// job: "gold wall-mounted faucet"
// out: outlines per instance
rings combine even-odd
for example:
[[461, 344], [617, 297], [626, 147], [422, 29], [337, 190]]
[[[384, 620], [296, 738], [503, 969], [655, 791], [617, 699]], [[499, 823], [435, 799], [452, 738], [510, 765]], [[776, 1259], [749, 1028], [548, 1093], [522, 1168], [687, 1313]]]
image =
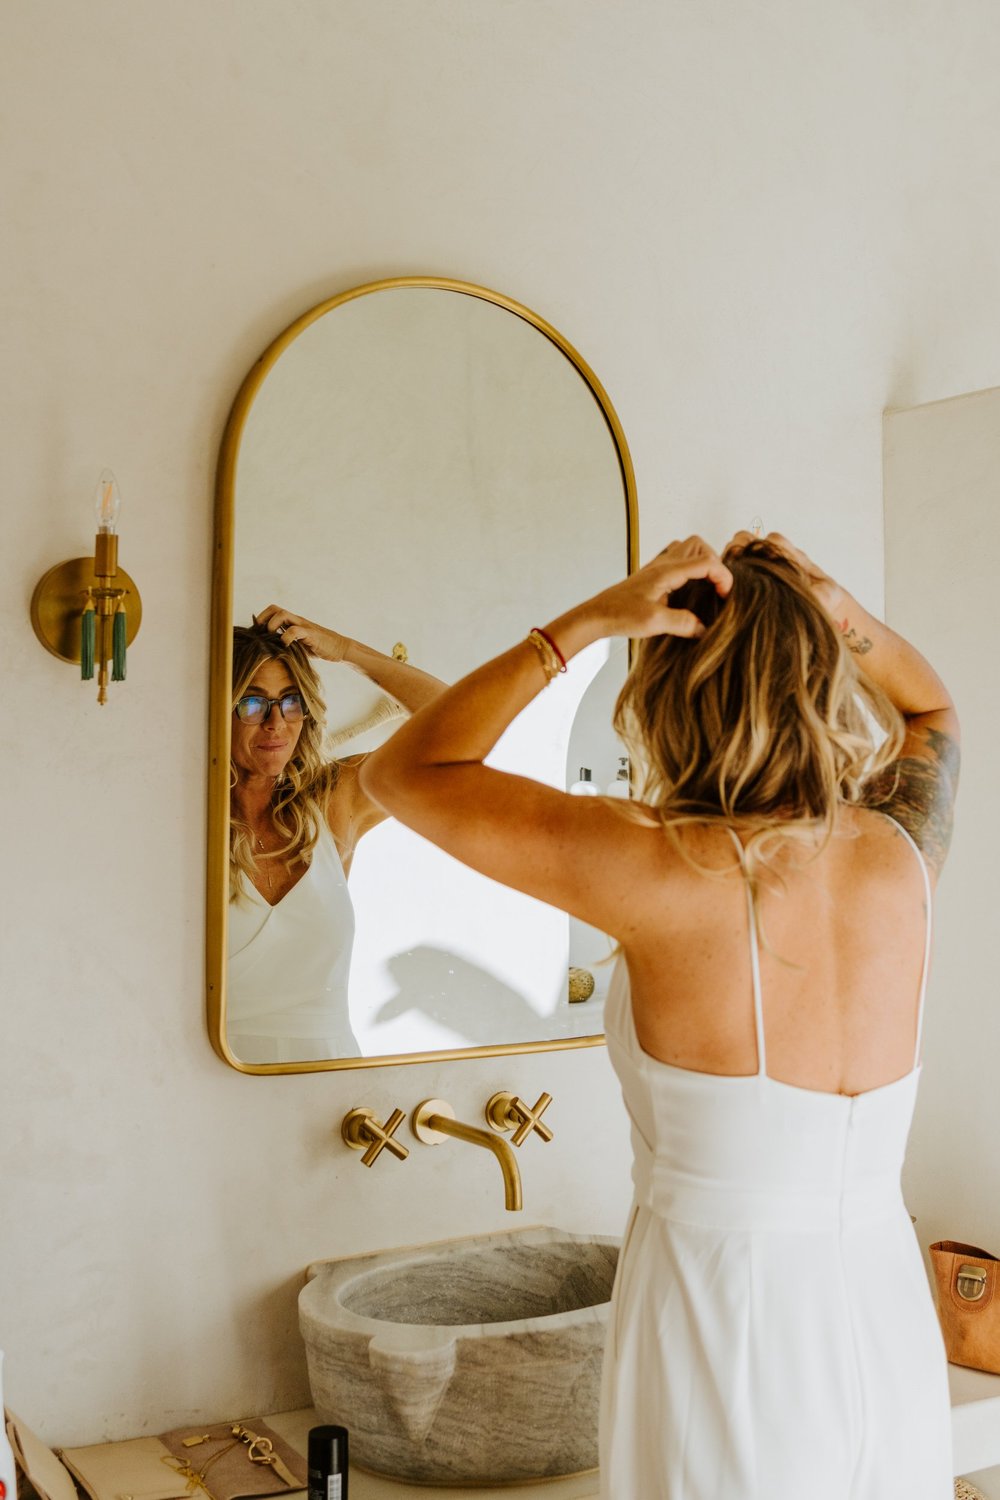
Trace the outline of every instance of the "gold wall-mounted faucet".
[[383, 1126], [379, 1124], [372, 1109], [359, 1107], [351, 1110], [344, 1118], [341, 1128], [341, 1134], [344, 1141], [351, 1149], [363, 1151], [362, 1164], [367, 1167], [371, 1167], [383, 1149], [387, 1149], [400, 1160], [405, 1160], [409, 1154], [409, 1149], [394, 1138], [395, 1131], [406, 1117], [402, 1110], [396, 1108]]
[[521, 1180], [516, 1160], [509, 1144], [497, 1135], [485, 1130], [457, 1120], [451, 1106], [439, 1099], [428, 1099], [419, 1104], [412, 1115], [411, 1127], [418, 1140], [427, 1145], [438, 1145], [450, 1137], [488, 1149], [498, 1160], [503, 1174], [505, 1197], [505, 1207], [509, 1212], [522, 1210]]
[[533, 1106], [528, 1106], [522, 1099], [508, 1092], [499, 1092], [492, 1095], [486, 1106], [486, 1120], [498, 1132], [514, 1131], [511, 1140], [513, 1146], [520, 1147], [532, 1132], [537, 1132], [544, 1143], [553, 1140], [553, 1132], [540, 1118], [552, 1100], [552, 1096], [544, 1091]]

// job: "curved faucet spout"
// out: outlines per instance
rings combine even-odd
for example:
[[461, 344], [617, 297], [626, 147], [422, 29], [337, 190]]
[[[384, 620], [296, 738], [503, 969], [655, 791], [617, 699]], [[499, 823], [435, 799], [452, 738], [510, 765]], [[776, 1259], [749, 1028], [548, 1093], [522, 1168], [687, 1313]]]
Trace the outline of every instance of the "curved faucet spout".
[[503, 1175], [506, 1211], [520, 1211], [523, 1205], [520, 1174], [514, 1153], [507, 1141], [494, 1133], [457, 1120], [442, 1100], [427, 1100], [414, 1111], [412, 1127], [418, 1138], [426, 1144], [439, 1144], [442, 1137], [451, 1137], [489, 1150], [498, 1160]]

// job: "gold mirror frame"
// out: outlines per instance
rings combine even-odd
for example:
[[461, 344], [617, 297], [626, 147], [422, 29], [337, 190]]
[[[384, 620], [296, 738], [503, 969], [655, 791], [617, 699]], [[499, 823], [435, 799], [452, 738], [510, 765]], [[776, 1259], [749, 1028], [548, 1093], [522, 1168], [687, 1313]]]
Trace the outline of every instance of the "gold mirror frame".
[[210, 681], [206, 968], [207, 1020], [211, 1044], [220, 1058], [239, 1072], [254, 1074], [306, 1073], [559, 1050], [604, 1044], [604, 1033], [581, 1037], [356, 1058], [258, 1064], [242, 1062], [230, 1050], [226, 1035], [226, 974], [228, 943], [229, 762], [230, 756], [235, 484], [239, 449], [245, 425], [258, 392], [274, 364], [303, 331], [335, 308], [375, 292], [404, 287], [443, 290], [491, 302], [527, 322], [558, 348], [586, 383], [608, 428], [617, 456], [625, 498], [627, 567], [630, 573], [638, 567], [638, 519], [634, 469], [622, 427], [604, 388], [589, 365], [562, 334], [533, 311], [506, 296], [475, 284], [442, 277], [411, 276], [387, 279], [361, 285], [323, 301], [299, 317], [268, 346], [249, 371], [238, 392], [224, 430], [216, 476], [213, 553]]

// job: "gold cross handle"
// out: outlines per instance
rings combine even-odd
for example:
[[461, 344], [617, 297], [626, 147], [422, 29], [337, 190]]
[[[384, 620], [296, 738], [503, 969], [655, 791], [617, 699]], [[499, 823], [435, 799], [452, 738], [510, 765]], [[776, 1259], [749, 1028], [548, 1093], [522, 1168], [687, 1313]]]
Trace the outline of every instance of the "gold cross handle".
[[371, 1167], [383, 1149], [387, 1149], [400, 1160], [405, 1160], [409, 1154], [408, 1148], [393, 1138], [396, 1130], [406, 1117], [402, 1109], [395, 1109], [383, 1126], [378, 1123], [373, 1110], [359, 1107], [351, 1110], [344, 1118], [341, 1129], [342, 1138], [351, 1149], [363, 1151], [362, 1164], [367, 1167]]
[[552, 1096], [545, 1091], [540, 1095], [534, 1106], [528, 1107], [522, 1099], [507, 1092], [500, 1092], [492, 1095], [486, 1106], [486, 1117], [490, 1125], [501, 1133], [512, 1130], [511, 1144], [519, 1148], [533, 1131], [538, 1133], [544, 1143], [553, 1140], [553, 1133], [540, 1118], [552, 1100]]

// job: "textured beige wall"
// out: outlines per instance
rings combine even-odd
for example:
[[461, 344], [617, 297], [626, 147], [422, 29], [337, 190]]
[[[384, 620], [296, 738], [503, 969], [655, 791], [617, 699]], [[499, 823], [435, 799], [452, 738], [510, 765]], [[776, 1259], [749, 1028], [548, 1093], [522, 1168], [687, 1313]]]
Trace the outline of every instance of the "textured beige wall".
[[[208, 1049], [202, 1018], [202, 905], [211, 495], [214, 458], [229, 404], [249, 364], [285, 323], [325, 295], [382, 275], [434, 271], [495, 286], [540, 311], [574, 342], [610, 391], [636, 458], [645, 553], [695, 526], [717, 540], [755, 515], [798, 538], [875, 605], [881, 600], [881, 410], [996, 384], [1000, 28], [992, 0], [688, 5], [677, 0], [505, 0], [504, 4], [395, 0], [169, 0], [7, 0], [0, 16], [4, 269], [0, 282], [5, 520], [0, 572], [8, 721], [2, 922], [3, 1085], [0, 1329], [9, 1402], [49, 1439], [73, 1443], [302, 1402], [306, 1388], [293, 1299], [302, 1267], [313, 1257], [500, 1226], [504, 1219], [495, 1165], [457, 1146], [364, 1172], [335, 1136], [342, 1113], [357, 1102], [385, 1110], [437, 1092], [465, 1114], [500, 1086], [553, 1092], [554, 1144], [525, 1153], [526, 1221], [617, 1229], [628, 1200], [625, 1131], [604, 1052], [262, 1081], [227, 1071]], [[89, 542], [88, 494], [102, 464], [114, 465], [124, 494], [122, 559], [143, 587], [145, 618], [125, 686], [105, 710], [35, 643], [26, 612], [36, 577]], [[991, 1087], [993, 1059], [974, 1049], [970, 1087]]]

